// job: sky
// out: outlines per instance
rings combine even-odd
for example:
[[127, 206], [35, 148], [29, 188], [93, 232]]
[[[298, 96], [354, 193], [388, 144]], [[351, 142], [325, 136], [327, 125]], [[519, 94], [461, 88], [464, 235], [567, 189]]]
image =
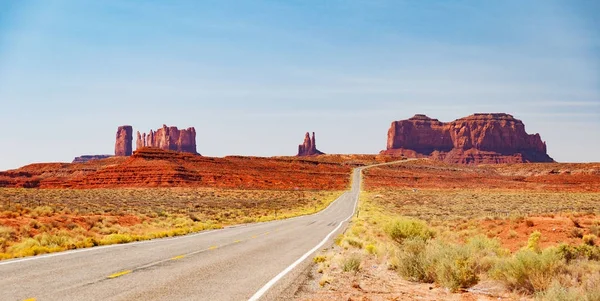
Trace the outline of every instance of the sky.
[[327, 153], [377, 153], [386, 147], [387, 130], [393, 120], [407, 119], [418, 113], [448, 122], [478, 112], [507, 112], [524, 122], [527, 133], [539, 133], [547, 144], [549, 155], [559, 162], [600, 162], [600, 17], [600, 1], [590, 0], [425, 1], [379, 0], [210, 1], [66, 0], [4, 0], [0, 2], [0, 125], [1, 129], [0, 171], [36, 162], [67, 162], [82, 154], [113, 154], [117, 126], [127, 124], [142, 132], [168, 125], [196, 128], [198, 151], [205, 156], [247, 155], [260, 156], [295, 155], [306, 131], [316, 132], [318, 149]]

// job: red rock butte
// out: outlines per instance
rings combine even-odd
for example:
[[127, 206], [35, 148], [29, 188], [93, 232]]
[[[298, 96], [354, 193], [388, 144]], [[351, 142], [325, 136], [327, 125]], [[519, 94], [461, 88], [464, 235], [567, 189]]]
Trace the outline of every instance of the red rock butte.
[[298, 149], [298, 153], [297, 156], [309, 156], [320, 155], [325, 154], [316, 148], [316, 143], [315, 134], [313, 131], [312, 135], [312, 139], [309, 133], [308, 131], [305, 135], [305, 138], [303, 144], [299, 145]]
[[155, 131], [150, 130], [150, 132], [141, 134], [139, 131], [137, 132], [136, 149], [140, 149], [146, 147], [161, 148], [159, 149], [196, 154], [197, 154], [196, 143], [196, 132], [194, 127], [180, 130], [176, 127], [163, 125], [163, 127]]
[[133, 130], [132, 126], [129, 125], [119, 126], [116, 134], [115, 151], [115, 156], [132, 156], [132, 150]]
[[509, 114], [501, 113], [478, 113], [473, 115], [450, 122], [445, 123], [422, 114], [418, 114], [409, 119], [392, 122], [391, 126], [388, 132], [387, 149], [381, 153], [384, 154], [411, 157], [428, 157], [449, 163], [470, 164], [501, 163], [555, 162], [546, 152], [546, 144], [541, 139], [539, 134], [530, 135], [526, 133], [523, 122]]

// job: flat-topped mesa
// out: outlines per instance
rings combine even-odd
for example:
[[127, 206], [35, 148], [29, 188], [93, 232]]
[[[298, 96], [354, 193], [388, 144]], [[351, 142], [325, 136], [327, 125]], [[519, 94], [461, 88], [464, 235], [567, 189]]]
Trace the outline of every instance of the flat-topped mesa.
[[197, 154], [196, 143], [196, 132], [194, 127], [180, 130], [176, 127], [163, 125], [163, 127], [158, 129], [156, 131], [150, 130], [149, 134], [137, 132], [136, 149], [140, 149], [144, 147], [151, 147], [174, 151]]
[[478, 113], [446, 123], [419, 114], [407, 120], [396, 121], [392, 123], [388, 133], [387, 150], [382, 152], [389, 154], [400, 154], [414, 156], [429, 156], [437, 158], [449, 163], [464, 163], [468, 164], [491, 163], [546, 162], [553, 162], [552, 158], [546, 154], [546, 143], [542, 141], [539, 134], [530, 135], [526, 133], [523, 122], [509, 114], [501, 113]]
[[303, 144], [299, 145], [298, 149], [298, 153], [297, 156], [311, 156], [325, 154], [316, 148], [316, 143], [315, 134], [313, 131], [312, 135], [312, 139], [309, 133], [308, 132], [305, 134], [305, 138]]
[[116, 134], [115, 151], [115, 156], [132, 156], [133, 128], [129, 125], [119, 126]]

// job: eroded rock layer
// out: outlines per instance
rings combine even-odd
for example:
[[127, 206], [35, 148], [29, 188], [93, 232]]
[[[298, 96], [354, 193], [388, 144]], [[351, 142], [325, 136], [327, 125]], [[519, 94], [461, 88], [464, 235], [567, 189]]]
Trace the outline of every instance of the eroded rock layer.
[[209, 187], [247, 189], [270, 189], [293, 190], [301, 189], [318, 190], [344, 190], [348, 187], [351, 167], [338, 163], [320, 162], [294, 157], [276, 158], [243, 157], [235, 156], [220, 158], [210, 158], [182, 152], [170, 151], [147, 147], [137, 150], [131, 157], [114, 157], [75, 164], [63, 163], [31, 164], [15, 170], [0, 172], [0, 187], [51, 188], [109, 188], [132, 187]]
[[392, 123], [388, 133], [387, 149], [381, 153], [411, 157], [429, 157], [449, 163], [471, 164], [494, 163], [554, 162], [552, 158], [546, 154], [546, 143], [542, 141], [539, 134], [530, 135], [526, 133], [523, 122], [509, 114], [501, 113], [480, 113], [445, 123], [435, 119], [419, 114], [407, 120], [396, 121]]

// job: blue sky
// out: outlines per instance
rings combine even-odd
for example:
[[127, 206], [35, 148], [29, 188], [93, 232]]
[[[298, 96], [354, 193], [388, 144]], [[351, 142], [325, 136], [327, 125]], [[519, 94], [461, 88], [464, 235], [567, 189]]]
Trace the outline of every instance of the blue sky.
[[507, 112], [524, 121], [528, 133], [540, 133], [550, 155], [560, 162], [600, 161], [600, 26], [598, 1], [402, 1], [398, 0], [292, 1], [59, 1], [0, 1], [0, 125], [3, 129], [0, 151], [0, 171], [35, 162], [70, 162], [76, 155], [112, 153], [117, 125], [132, 124], [135, 130], [147, 131], [165, 124], [183, 127], [196, 126], [198, 151], [207, 156], [242, 155], [294, 155], [305, 131], [316, 131], [319, 149], [328, 153], [376, 153], [385, 148], [387, 130], [391, 122], [423, 113], [446, 122], [477, 112]]

